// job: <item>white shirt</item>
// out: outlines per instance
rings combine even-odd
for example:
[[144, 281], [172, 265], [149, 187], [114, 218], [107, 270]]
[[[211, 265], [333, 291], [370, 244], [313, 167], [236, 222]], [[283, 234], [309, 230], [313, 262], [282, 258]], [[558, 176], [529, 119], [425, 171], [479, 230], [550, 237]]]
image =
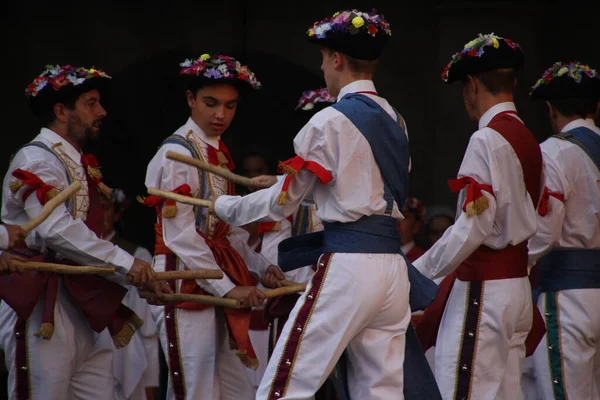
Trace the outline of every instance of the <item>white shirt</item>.
[[[260, 190], [245, 196], [220, 196], [215, 205], [216, 212], [224, 221], [239, 226], [256, 221], [280, 221], [296, 211], [302, 200], [312, 192], [317, 209], [316, 216], [323, 222], [352, 222], [369, 215], [384, 215], [386, 207], [383, 180], [368, 141], [346, 116], [332, 107], [327, 107], [314, 115], [298, 134], [294, 140], [295, 153], [306, 161], [314, 161], [332, 174], [333, 180], [326, 184], [321, 184], [313, 173], [303, 169], [295, 175], [287, 192], [287, 204], [277, 205], [277, 198], [282, 190], [283, 179], [279, 179], [278, 183], [267, 189]], [[362, 91], [376, 91], [373, 82], [369, 80], [359, 80], [346, 85], [339, 93], [338, 100], [346, 94]], [[376, 102], [391, 116], [396, 120], [396, 113], [386, 100], [377, 96], [365, 94]], [[403, 218], [395, 202], [391, 216], [399, 219]]]
[[109, 242], [98, 238], [84, 223], [89, 206], [89, 199], [86, 175], [81, 162], [81, 154], [70, 144], [53, 131], [43, 128], [33, 141], [42, 142], [50, 148], [68, 165], [68, 172], [58, 158], [47, 150], [30, 145], [16, 153], [4, 179], [2, 191], [2, 220], [8, 224], [22, 225], [39, 214], [43, 207], [39, 202], [35, 193], [31, 194], [24, 203], [22, 199], [27, 186], [23, 187], [13, 194], [8, 185], [15, 180], [11, 173], [19, 168], [34, 174], [47, 184], [63, 191], [69, 184], [68, 173], [71, 181], [79, 181], [83, 187], [73, 198], [74, 218], [64, 204], [58, 207], [45, 221], [29, 234], [26, 240], [28, 247], [42, 251], [50, 248], [62, 256], [84, 265], [103, 266], [116, 266], [119, 273], [126, 274], [135, 260], [131, 255]]
[[7, 229], [4, 225], [0, 225], [0, 251], [3, 250], [7, 250], [9, 245], [9, 234]]
[[416, 243], [413, 241], [411, 241], [401, 246], [401, 249], [402, 253], [406, 255], [409, 252], [416, 246]]
[[[537, 227], [537, 211], [526, 189], [521, 165], [511, 145], [497, 132], [487, 126], [496, 115], [504, 111], [516, 110], [513, 102], [504, 102], [491, 107], [479, 120], [479, 130], [472, 135], [459, 170], [458, 178], [469, 176], [479, 183], [492, 186], [494, 195], [482, 190], [489, 201], [489, 208], [479, 215], [468, 217], [464, 212], [460, 213], [454, 225], [448, 228], [443, 235], [426, 253], [412, 264], [428, 278], [438, 278], [449, 274], [456, 268], [482, 244], [494, 249], [502, 249], [509, 245], [518, 245], [535, 234]], [[463, 208], [464, 188], [458, 199], [458, 210]]]
[[[198, 268], [219, 269], [212, 252], [204, 238], [196, 232], [196, 214], [193, 206], [177, 203], [177, 215], [173, 218], [162, 218], [163, 236], [166, 246], [190, 269]], [[171, 191], [184, 184], [188, 184], [191, 189], [191, 196], [199, 197], [201, 191], [200, 182], [201, 173], [197, 168], [175, 161], [166, 158], [166, 152], [171, 151], [190, 156], [190, 152], [183, 146], [170, 143], [161, 147], [148, 165], [145, 184], [148, 188], [152, 187], [167, 191]], [[239, 228], [231, 228], [228, 238], [231, 244], [247, 263], [248, 268], [260, 276], [270, 264], [265, 258], [251, 249], [247, 243], [249, 233]], [[206, 162], [208, 162], [208, 145], [218, 149], [219, 137], [209, 137], [189, 118], [187, 122], [174, 133], [193, 142], [197, 151]], [[224, 279], [197, 280], [198, 284], [204, 289], [217, 296], [223, 296], [236, 286], [225, 274]], [[208, 174], [211, 195], [227, 194], [228, 182], [223, 178], [212, 174]], [[210, 237], [219, 220], [213, 215], [208, 213], [207, 208], [199, 208], [198, 212], [203, 213], [207, 222], [202, 232]], [[154, 259], [154, 269], [164, 271], [165, 255], [157, 255]]]
[[[566, 140], [555, 138], [549, 138], [541, 144], [542, 153], [546, 166], [546, 185], [550, 193], [559, 193], [564, 195], [564, 203], [553, 197], [549, 198], [551, 209], [545, 217], [538, 216], [538, 233], [529, 241], [529, 262], [531, 266], [541, 257], [554, 247], [572, 249], [600, 249], [600, 173], [598, 168], [588, 155], [578, 146]], [[561, 131], [566, 132], [579, 127], [585, 127], [600, 135], [600, 130], [591, 119], [577, 119], [566, 125]]]

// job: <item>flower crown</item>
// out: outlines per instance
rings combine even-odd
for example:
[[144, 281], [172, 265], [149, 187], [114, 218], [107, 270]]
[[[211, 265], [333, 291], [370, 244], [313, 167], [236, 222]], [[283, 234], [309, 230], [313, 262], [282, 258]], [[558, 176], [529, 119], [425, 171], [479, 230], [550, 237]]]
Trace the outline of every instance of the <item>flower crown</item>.
[[465, 57], [481, 57], [488, 48], [492, 47], [498, 49], [500, 45], [500, 41], [503, 41], [514, 50], [520, 49], [520, 46], [515, 42], [507, 38], [503, 38], [492, 33], [483, 35], [480, 33], [478, 37], [468, 42], [460, 52], [454, 54], [450, 62], [445, 67], [442, 73], [441, 77], [444, 82], [448, 82], [449, 72], [452, 66]]
[[248, 84], [254, 89], [259, 89], [263, 86], [257, 79], [255, 75], [247, 66], [243, 65], [233, 57], [222, 55], [215, 55], [203, 54], [195, 60], [187, 59], [180, 64], [181, 68], [180, 75], [201, 76], [207, 79], [219, 80], [236, 79], [244, 82]]
[[379, 31], [391, 36], [391, 31], [389, 23], [385, 21], [383, 15], [379, 15], [374, 9], [368, 13], [354, 9], [337, 12], [330, 18], [325, 18], [324, 20], [315, 22], [308, 30], [306, 34], [310, 37], [315, 37], [318, 39], [322, 39], [326, 38], [328, 34], [339, 33], [343, 33], [356, 34], [361, 32], [365, 32], [375, 37]]
[[58, 91], [63, 87], [69, 85], [77, 86], [92, 78], [112, 78], [103, 71], [93, 68], [87, 69], [83, 67], [74, 67], [70, 65], [47, 65], [43, 73], [32, 82], [28, 86], [25, 91], [25, 95], [29, 97], [36, 97], [48, 84], [52, 85], [53, 90]]
[[327, 88], [322, 88], [314, 90], [310, 90], [303, 92], [301, 97], [298, 102], [296, 109], [300, 108], [306, 111], [314, 109], [315, 104], [324, 102], [329, 103], [335, 102], [335, 97], [331, 96], [328, 92]]
[[588, 66], [575, 61], [567, 63], [560, 62], [556, 62], [544, 72], [542, 76], [531, 89], [530, 95], [543, 84], [547, 84], [560, 77], [565, 75], [574, 80], [577, 84], [581, 83], [583, 76], [586, 75], [590, 78], [595, 79], [600, 79], [600, 77], [596, 71]]

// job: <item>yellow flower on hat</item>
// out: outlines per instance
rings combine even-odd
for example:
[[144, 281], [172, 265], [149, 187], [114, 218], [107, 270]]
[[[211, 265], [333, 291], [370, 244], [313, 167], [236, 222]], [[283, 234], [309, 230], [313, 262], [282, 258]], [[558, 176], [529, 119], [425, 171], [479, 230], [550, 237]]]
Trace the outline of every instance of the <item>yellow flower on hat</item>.
[[206, 53], [205, 53], [201, 55], [200, 58], [201, 61], [205, 61], [209, 59], [210, 59], [210, 55]]
[[497, 39], [496, 38], [492, 38], [493, 47], [496, 48], [500, 47], [499, 46], [499, 43]]
[[337, 13], [336, 11], [333, 15], [333, 17], [336, 17], [341, 14], [340, 13], [339, 10]]
[[357, 16], [352, 19], [352, 24], [355, 28], [359, 28], [363, 26], [365, 22], [363, 18], [359, 16]]
[[308, 36], [315, 36], [315, 34], [314, 29], [310, 29], [308, 32]]
[[561, 76], [568, 72], [568, 68], [567, 67], [563, 67], [558, 71], [557, 75], [560, 76]]

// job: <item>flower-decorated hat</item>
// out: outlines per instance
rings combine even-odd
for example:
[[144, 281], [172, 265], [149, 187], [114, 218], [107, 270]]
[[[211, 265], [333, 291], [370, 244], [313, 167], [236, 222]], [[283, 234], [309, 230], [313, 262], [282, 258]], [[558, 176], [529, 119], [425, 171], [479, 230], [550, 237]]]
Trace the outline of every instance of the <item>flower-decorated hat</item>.
[[422, 204], [417, 198], [413, 197], [408, 197], [404, 205], [404, 210], [409, 212], [413, 214], [419, 220], [420, 220], [424, 219], [425, 215], [425, 209]]
[[301, 98], [300, 98], [296, 107], [296, 110], [301, 109], [305, 111], [313, 110], [317, 104], [323, 103], [327, 105], [336, 101], [336, 98], [329, 94], [327, 88], [321, 88], [314, 90], [310, 90], [303, 92]]
[[453, 55], [452, 59], [445, 67], [441, 75], [442, 79], [445, 83], [451, 83], [455, 81], [464, 79], [467, 75], [504, 68], [519, 69], [524, 65], [524, 55], [519, 45], [508, 38], [504, 38], [491, 33], [483, 35], [481, 33], [477, 38], [467, 43], [461, 51]]
[[331, 17], [314, 23], [307, 31], [309, 41], [326, 46], [354, 58], [362, 60], [375, 60], [380, 56], [391, 35], [390, 25], [375, 9], [368, 13], [354, 9], [337, 12]]
[[30, 99], [30, 108], [36, 116], [40, 117], [47, 111], [52, 108], [55, 104], [77, 98], [81, 94], [94, 89], [101, 89], [104, 85], [111, 77], [103, 71], [93, 67], [88, 69], [84, 67], [74, 67], [70, 65], [47, 65], [44, 71], [28, 85], [25, 91], [25, 95]]
[[196, 59], [187, 59], [179, 65], [181, 66], [180, 74], [198, 82], [206, 84], [217, 83], [228, 83], [240, 87], [244, 87], [252, 89], [260, 89], [262, 85], [257, 79], [255, 75], [247, 66], [243, 65], [233, 57], [222, 55], [217, 55], [203, 54]]
[[534, 99], [543, 99], [547, 100], [567, 98], [596, 98], [600, 97], [600, 76], [595, 70], [586, 65], [574, 61], [569, 63], [556, 62], [544, 72], [542, 76], [531, 89], [530, 96]]

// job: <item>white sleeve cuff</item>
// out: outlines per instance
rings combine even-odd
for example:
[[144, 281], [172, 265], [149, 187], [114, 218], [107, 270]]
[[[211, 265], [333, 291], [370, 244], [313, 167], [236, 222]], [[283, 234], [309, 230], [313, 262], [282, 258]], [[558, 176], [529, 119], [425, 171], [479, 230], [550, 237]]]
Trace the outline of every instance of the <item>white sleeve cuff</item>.
[[0, 225], [0, 249], [4, 250], [8, 249], [9, 243], [9, 234], [7, 229], [4, 225]]

